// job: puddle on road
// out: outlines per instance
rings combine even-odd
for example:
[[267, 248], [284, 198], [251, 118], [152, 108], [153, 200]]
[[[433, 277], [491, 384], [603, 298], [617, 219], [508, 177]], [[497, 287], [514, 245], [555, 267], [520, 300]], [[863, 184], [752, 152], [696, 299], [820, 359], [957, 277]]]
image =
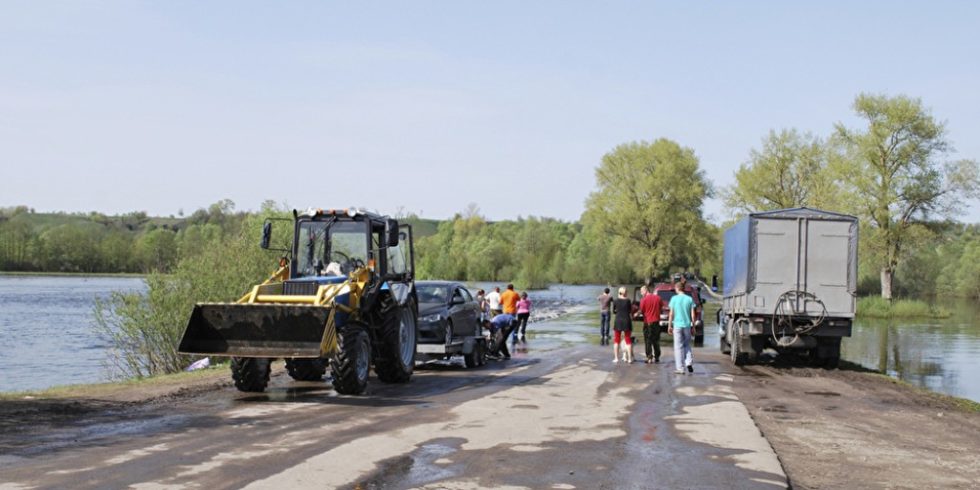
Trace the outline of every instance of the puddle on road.
[[410, 484], [414, 486], [420, 486], [455, 476], [466, 470], [460, 465], [455, 463], [450, 456], [458, 451], [466, 439], [461, 438], [444, 438], [430, 441], [420, 446], [410, 454], [397, 457], [386, 463], [381, 463], [378, 478], [360, 483], [356, 487], [365, 489], [386, 488], [400, 484]]

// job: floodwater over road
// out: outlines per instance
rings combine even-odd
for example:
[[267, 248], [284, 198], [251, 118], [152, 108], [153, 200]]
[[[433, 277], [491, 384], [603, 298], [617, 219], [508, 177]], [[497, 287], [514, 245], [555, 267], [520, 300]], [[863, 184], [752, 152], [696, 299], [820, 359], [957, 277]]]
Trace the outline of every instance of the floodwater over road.
[[842, 347], [842, 357], [848, 360], [922, 387], [939, 392], [980, 401], [980, 378], [975, 375], [980, 359], [980, 307], [973, 301], [964, 300], [941, 304], [953, 314], [950, 318], [941, 320], [923, 319], [904, 320], [900, 319], [860, 319], [855, 323], [853, 337], [844, 341]]
[[[93, 310], [96, 298], [104, 298], [114, 291], [143, 291], [146, 285], [141, 278], [65, 276], [26, 277], [0, 275], [0, 333], [5, 341], [0, 344], [0, 359], [6, 372], [0, 379], [0, 391], [36, 390], [58, 385], [106, 381], [110, 374], [105, 368], [108, 344], [94, 332]], [[972, 375], [980, 355], [980, 309], [970, 301], [944, 305], [955, 314], [947, 320], [859, 320], [855, 326], [854, 336], [843, 341], [843, 358], [932, 390], [980, 401], [980, 379]], [[598, 343], [598, 317], [594, 300], [603, 286], [552, 285], [549, 289], [528, 291], [533, 303], [532, 322], [528, 327], [528, 343], [516, 349], [550, 350], [578, 343]], [[709, 310], [704, 349], [717, 351], [718, 346], [717, 328], [713, 324], [713, 315]], [[472, 284], [473, 293], [479, 287], [489, 290], [493, 283]], [[542, 321], [558, 315], [565, 316], [561, 322]], [[663, 335], [665, 347], [670, 340]]]

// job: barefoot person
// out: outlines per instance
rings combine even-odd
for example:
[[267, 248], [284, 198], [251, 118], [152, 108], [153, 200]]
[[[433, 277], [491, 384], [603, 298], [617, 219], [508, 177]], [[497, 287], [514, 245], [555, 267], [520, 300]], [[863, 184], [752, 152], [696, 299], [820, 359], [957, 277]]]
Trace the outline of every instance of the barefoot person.
[[693, 353], [691, 348], [692, 334], [692, 323], [695, 307], [693, 299], [684, 293], [684, 286], [680, 281], [674, 284], [676, 294], [669, 302], [668, 334], [673, 335], [676, 374], [683, 374], [685, 365], [688, 373], [693, 372]]
[[[620, 359], [620, 352], [622, 348], [622, 360], [628, 363], [633, 363], [632, 352], [632, 301], [626, 297], [626, 287], [620, 287], [618, 291], [618, 296], [612, 303], [613, 314], [615, 315], [613, 344], [614, 356], [614, 362], [618, 363]], [[621, 348], [621, 341], [624, 345]]]

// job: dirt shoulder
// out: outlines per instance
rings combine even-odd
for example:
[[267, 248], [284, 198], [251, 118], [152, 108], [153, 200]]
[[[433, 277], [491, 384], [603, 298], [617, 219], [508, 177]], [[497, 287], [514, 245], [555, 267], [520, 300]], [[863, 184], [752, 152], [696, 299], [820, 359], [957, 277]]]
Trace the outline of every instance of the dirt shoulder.
[[953, 398], [926, 392], [878, 374], [845, 370], [830, 371], [795, 367], [748, 366], [735, 376], [734, 389], [779, 457], [794, 489], [848, 488], [973, 488], [980, 479], [980, 416], [975, 405]]
[[[61, 386], [37, 392], [0, 393], [0, 455], [6, 450], [32, 446], [37, 440], [65, 429], [74, 428], [137, 415], [140, 410], [178, 402], [231, 385], [227, 364], [199, 371], [162, 376], [140, 380], [132, 380], [109, 383]], [[278, 370], [283, 371], [281, 364]]]

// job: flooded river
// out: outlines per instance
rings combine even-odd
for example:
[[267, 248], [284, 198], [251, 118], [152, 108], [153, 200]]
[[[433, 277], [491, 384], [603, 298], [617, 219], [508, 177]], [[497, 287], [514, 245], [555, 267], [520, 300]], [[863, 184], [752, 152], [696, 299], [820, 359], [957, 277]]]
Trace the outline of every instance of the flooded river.
[[[96, 297], [107, 297], [113, 291], [138, 291], [146, 289], [140, 278], [63, 276], [25, 277], [0, 275], [0, 333], [4, 340], [0, 345], [0, 359], [5, 371], [0, 380], [0, 391], [34, 390], [59, 385], [105, 381], [110, 374], [105, 367], [108, 345], [93, 330], [93, 310]], [[980, 310], [974, 302], [962, 301], [945, 306], [955, 313], [951, 319], [936, 321], [889, 321], [863, 320], [856, 323], [853, 336], [843, 342], [843, 358], [936, 391], [980, 401], [980, 379], [972, 375], [980, 358]], [[520, 349], [546, 350], [580, 342], [598, 343], [598, 317], [594, 303], [602, 287], [555, 285], [548, 289], [528, 292], [535, 306], [531, 318], [540, 318], [528, 326], [528, 343]], [[709, 325], [703, 349], [718, 350], [717, 329]], [[490, 284], [482, 283], [473, 286], [488, 289]], [[561, 321], [547, 319], [562, 313]]]
[[40, 389], [60, 385], [97, 382], [110, 379], [105, 364], [108, 344], [95, 333], [93, 312], [96, 298], [105, 298], [114, 291], [133, 291], [146, 289], [142, 278], [124, 277], [65, 276], [0, 276], [0, 350], [0, 362], [5, 370], [0, 380], [0, 391], [14, 391]]

